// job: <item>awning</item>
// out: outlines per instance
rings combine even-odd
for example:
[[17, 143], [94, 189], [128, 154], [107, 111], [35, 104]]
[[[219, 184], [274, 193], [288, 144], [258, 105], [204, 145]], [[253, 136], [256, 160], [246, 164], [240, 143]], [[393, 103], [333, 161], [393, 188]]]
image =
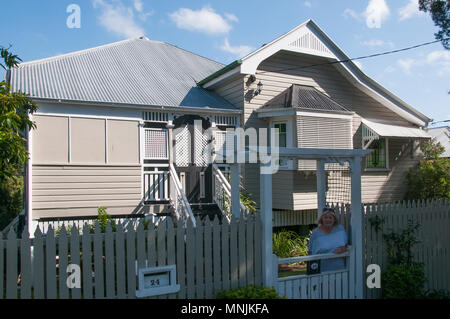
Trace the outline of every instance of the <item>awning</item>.
[[367, 148], [373, 140], [379, 139], [381, 137], [386, 137], [409, 138], [423, 138], [428, 139], [432, 137], [429, 134], [423, 130], [418, 128], [401, 126], [397, 125], [384, 124], [371, 121], [366, 119], [362, 119], [363, 127], [363, 148]]

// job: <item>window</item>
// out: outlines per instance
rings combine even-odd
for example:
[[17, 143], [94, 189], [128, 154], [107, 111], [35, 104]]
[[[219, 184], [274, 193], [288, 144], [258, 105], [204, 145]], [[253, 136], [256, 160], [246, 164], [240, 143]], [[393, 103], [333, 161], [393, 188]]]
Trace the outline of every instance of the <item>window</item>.
[[387, 163], [387, 142], [386, 138], [381, 138], [372, 142], [368, 148], [369, 149], [374, 151], [366, 157], [366, 168], [388, 168]]
[[278, 124], [274, 124], [274, 128], [277, 130], [278, 136], [278, 146], [281, 147], [286, 147], [287, 145], [287, 138], [286, 123], [276, 123]]
[[[297, 122], [297, 128], [298, 148], [305, 148], [332, 149], [353, 149], [352, 132], [352, 117], [347, 115], [325, 114], [318, 113], [313, 115], [311, 114], [303, 114], [298, 111]], [[316, 160], [298, 160], [298, 169], [302, 171], [312, 171], [316, 170]]]

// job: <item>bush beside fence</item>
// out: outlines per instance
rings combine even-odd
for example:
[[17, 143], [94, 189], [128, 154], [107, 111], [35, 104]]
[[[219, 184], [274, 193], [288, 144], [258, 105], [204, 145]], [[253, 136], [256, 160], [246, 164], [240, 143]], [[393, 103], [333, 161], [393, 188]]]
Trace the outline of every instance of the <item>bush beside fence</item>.
[[[430, 290], [445, 290], [450, 291], [450, 209], [450, 202], [447, 198], [443, 200], [412, 201], [380, 205], [378, 204], [364, 206], [364, 223], [363, 227], [364, 239], [364, 250], [365, 262], [364, 269], [370, 264], [379, 264], [382, 270], [386, 269], [387, 261], [386, 244], [382, 235], [391, 232], [399, 232], [407, 228], [409, 219], [421, 225], [417, 233], [417, 238], [420, 242], [413, 247], [415, 262], [423, 263], [426, 278], [425, 289]], [[370, 289], [365, 286], [365, 298], [380, 298], [381, 294], [380, 289]]]

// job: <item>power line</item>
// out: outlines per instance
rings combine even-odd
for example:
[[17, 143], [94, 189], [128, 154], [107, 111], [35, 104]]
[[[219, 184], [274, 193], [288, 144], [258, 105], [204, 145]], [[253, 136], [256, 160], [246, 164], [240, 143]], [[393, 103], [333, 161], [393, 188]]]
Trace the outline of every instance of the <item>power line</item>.
[[[441, 40], [435, 40], [435, 41], [423, 43], [409, 47], [404, 48], [380, 53], [364, 56], [342, 60], [336, 61], [332, 61], [324, 63], [315, 64], [303, 66], [289, 68], [267, 71], [262, 71], [258, 72], [259, 74], [264, 73], [272, 72], [276, 72], [292, 70], [296, 70], [314, 67], [318, 66], [335, 64], [364, 59], [381, 56], [396, 53], [405, 51], [432, 44], [439, 42], [441, 42]], [[442, 40], [446, 40], [450, 39], [450, 38], [446, 38]]]

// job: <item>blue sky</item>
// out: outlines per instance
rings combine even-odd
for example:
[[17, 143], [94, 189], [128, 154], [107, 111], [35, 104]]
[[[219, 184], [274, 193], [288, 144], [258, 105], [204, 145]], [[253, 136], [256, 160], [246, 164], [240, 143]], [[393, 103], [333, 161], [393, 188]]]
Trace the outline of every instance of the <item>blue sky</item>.
[[[135, 0], [46, 0], [40, 1], [14, 0], [2, 4], [2, 16], [4, 31], [0, 36], [0, 46], [14, 45], [11, 50], [25, 61], [29, 61], [97, 46], [128, 38], [144, 35], [151, 39], [169, 43], [225, 64], [242, 57], [251, 51], [287, 32], [311, 17], [322, 28], [349, 57], [356, 57], [398, 49], [434, 40], [434, 34], [437, 30], [428, 14], [419, 13], [416, 0], [281, 0], [277, 2], [264, 0], [229, 1], [183, 1], [179, 0], [161, 1]], [[439, 42], [431, 45], [400, 53], [360, 61], [361, 68], [368, 75], [420, 111], [437, 121], [450, 119], [450, 51], [445, 50]], [[66, 22], [71, 13], [66, 13], [70, 4], [77, 4], [81, 10], [81, 28], [68, 28]]]

